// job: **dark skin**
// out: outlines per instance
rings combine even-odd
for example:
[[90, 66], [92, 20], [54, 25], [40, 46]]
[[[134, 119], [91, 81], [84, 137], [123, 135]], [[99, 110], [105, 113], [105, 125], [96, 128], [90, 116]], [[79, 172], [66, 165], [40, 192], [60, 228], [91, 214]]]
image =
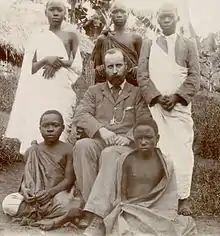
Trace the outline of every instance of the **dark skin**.
[[[134, 51], [137, 52], [138, 57], [139, 57], [142, 44], [142, 39], [139, 35], [132, 33], [126, 32], [125, 27], [125, 25], [127, 21], [127, 14], [126, 10], [122, 7], [116, 5], [112, 11], [112, 21], [114, 25], [114, 31], [110, 33], [114, 34], [115, 39]], [[105, 36], [101, 35], [97, 40], [96, 45], [99, 50], [96, 51], [100, 52], [100, 53], [96, 55], [96, 59], [95, 61], [96, 67], [98, 67], [103, 66], [103, 62], [102, 53], [101, 53], [104, 40], [105, 40]]]
[[[179, 20], [179, 18], [177, 14], [177, 11], [176, 7], [171, 4], [164, 4], [160, 9], [158, 15], [158, 22], [162, 30], [164, 35], [168, 36], [174, 34], [176, 30], [176, 25]], [[161, 95], [157, 97], [154, 101], [154, 102], [159, 104], [162, 106], [164, 110], [171, 112], [173, 109], [177, 103], [182, 103], [180, 104], [185, 105], [187, 104], [185, 100], [177, 94], [169, 94], [171, 95], [167, 95], [163, 96]]]
[[164, 172], [162, 164], [160, 159], [156, 151], [156, 145], [159, 139], [159, 135], [155, 133], [154, 129], [152, 127], [145, 125], [140, 125], [135, 128], [134, 133], [134, 138], [136, 146], [137, 152], [134, 153], [128, 156], [124, 162], [123, 167], [122, 177], [121, 188], [122, 201], [147, 196], [152, 190], [160, 181], [163, 176]]
[[44, 115], [40, 124], [40, 131], [45, 142], [38, 144], [44, 150], [58, 154], [59, 160], [56, 161], [65, 166], [64, 179], [60, 183], [53, 187], [48, 189], [43, 190], [37, 193], [36, 196], [29, 196], [28, 192], [24, 192], [24, 197], [26, 202], [30, 204], [37, 201], [41, 206], [47, 203], [57, 194], [62, 191], [69, 190], [73, 186], [75, 179], [75, 175], [73, 167], [72, 147], [68, 144], [60, 141], [59, 138], [63, 131], [64, 126], [59, 115], [55, 114], [48, 114]]
[[45, 12], [46, 16], [47, 16], [50, 28], [49, 29], [61, 39], [64, 45], [68, 55], [69, 60], [64, 60], [63, 58], [56, 56], [50, 56], [46, 57], [41, 60], [37, 61], [37, 52], [35, 52], [32, 62], [32, 74], [36, 73], [39, 69], [43, 68], [43, 74], [42, 74], [45, 79], [52, 79], [55, 74], [61, 67], [65, 67], [66, 68], [71, 66], [78, 48], [79, 43], [78, 40], [77, 35], [73, 32], [69, 32], [61, 30], [61, 25], [65, 15], [65, 6], [60, 2], [55, 0], [53, 1], [48, 2]]
[[[168, 36], [174, 34], [176, 30], [176, 25], [179, 20], [177, 9], [174, 5], [170, 3], [166, 3], [160, 8], [158, 16], [158, 22], [162, 30], [164, 35]], [[155, 100], [155, 103], [159, 103], [163, 108], [165, 110], [169, 112], [171, 112], [176, 105], [178, 103], [179, 103], [185, 106], [187, 105], [187, 103], [182, 97], [177, 94], [170, 94], [172, 95], [161, 96], [163, 95], [158, 96]], [[188, 199], [180, 199], [179, 202], [179, 206], [178, 213], [182, 215], [190, 215], [193, 213], [192, 212], [188, 204]]]

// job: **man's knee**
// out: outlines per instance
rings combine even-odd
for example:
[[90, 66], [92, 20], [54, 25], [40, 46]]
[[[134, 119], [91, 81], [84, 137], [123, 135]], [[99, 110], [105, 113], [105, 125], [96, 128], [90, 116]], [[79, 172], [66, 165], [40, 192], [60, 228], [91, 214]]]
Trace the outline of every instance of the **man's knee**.
[[122, 154], [131, 150], [131, 148], [124, 146], [109, 146], [111, 147], [106, 147], [101, 153], [100, 161], [100, 165], [104, 163], [108, 163], [117, 161], [118, 159], [121, 155]]

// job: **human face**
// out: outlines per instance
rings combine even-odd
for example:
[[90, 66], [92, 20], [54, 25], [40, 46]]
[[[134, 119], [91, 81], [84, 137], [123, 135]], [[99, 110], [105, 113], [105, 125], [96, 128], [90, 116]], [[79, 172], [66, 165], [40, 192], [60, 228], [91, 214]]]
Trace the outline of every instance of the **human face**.
[[114, 25], [119, 26], [124, 26], [126, 24], [127, 18], [128, 16], [125, 8], [121, 7], [114, 7], [111, 12], [112, 20], [114, 24]]
[[65, 7], [63, 3], [61, 1], [57, 0], [51, 0], [53, 1], [49, 1], [47, 5], [46, 11], [45, 13], [48, 19], [49, 24], [52, 26], [62, 25], [61, 24], [64, 19], [65, 15]]
[[112, 85], [116, 85], [116, 86], [121, 84], [124, 82], [125, 76], [124, 78], [125, 73], [126, 65], [125, 67], [124, 57], [122, 53], [121, 52], [117, 52], [113, 54], [107, 54], [105, 57], [105, 70], [107, 79]]
[[134, 131], [134, 138], [136, 146], [137, 149], [142, 152], [146, 153], [151, 151], [156, 147], [159, 137], [159, 135], [157, 135], [152, 127], [145, 125], [140, 125], [139, 127], [138, 125]]
[[176, 27], [177, 21], [178, 23], [179, 17], [177, 15], [177, 11], [174, 9], [164, 9], [166, 8], [159, 10], [158, 18], [158, 22], [162, 30], [165, 35], [170, 35], [174, 33], [175, 33]]
[[45, 114], [42, 118], [40, 125], [40, 130], [41, 134], [44, 139], [46, 143], [50, 143], [51, 144], [57, 142], [64, 129], [64, 127], [58, 114]]

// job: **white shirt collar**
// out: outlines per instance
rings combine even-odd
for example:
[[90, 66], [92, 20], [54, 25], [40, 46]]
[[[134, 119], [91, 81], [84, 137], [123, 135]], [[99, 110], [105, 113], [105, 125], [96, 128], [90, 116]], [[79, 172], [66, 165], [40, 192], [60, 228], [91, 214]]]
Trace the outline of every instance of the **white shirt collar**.
[[[120, 85], [121, 91], [122, 91], [126, 82], [126, 80], [124, 80], [124, 82]], [[113, 85], [108, 81], [107, 81], [109, 88], [112, 89]]]
[[171, 41], [175, 42], [177, 37], [177, 33], [175, 33], [173, 34], [168, 36], [164, 35], [167, 40], [173, 40]]

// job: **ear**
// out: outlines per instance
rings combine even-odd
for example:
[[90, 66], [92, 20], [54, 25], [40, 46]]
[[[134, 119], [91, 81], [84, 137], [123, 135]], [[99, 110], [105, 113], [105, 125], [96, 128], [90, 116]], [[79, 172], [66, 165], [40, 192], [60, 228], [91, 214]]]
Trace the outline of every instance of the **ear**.
[[156, 138], [156, 145], [159, 141], [160, 137], [159, 133]]
[[45, 8], [45, 15], [47, 18], [47, 10]]
[[180, 21], [180, 17], [178, 16], [177, 15], [176, 22], [179, 22]]

